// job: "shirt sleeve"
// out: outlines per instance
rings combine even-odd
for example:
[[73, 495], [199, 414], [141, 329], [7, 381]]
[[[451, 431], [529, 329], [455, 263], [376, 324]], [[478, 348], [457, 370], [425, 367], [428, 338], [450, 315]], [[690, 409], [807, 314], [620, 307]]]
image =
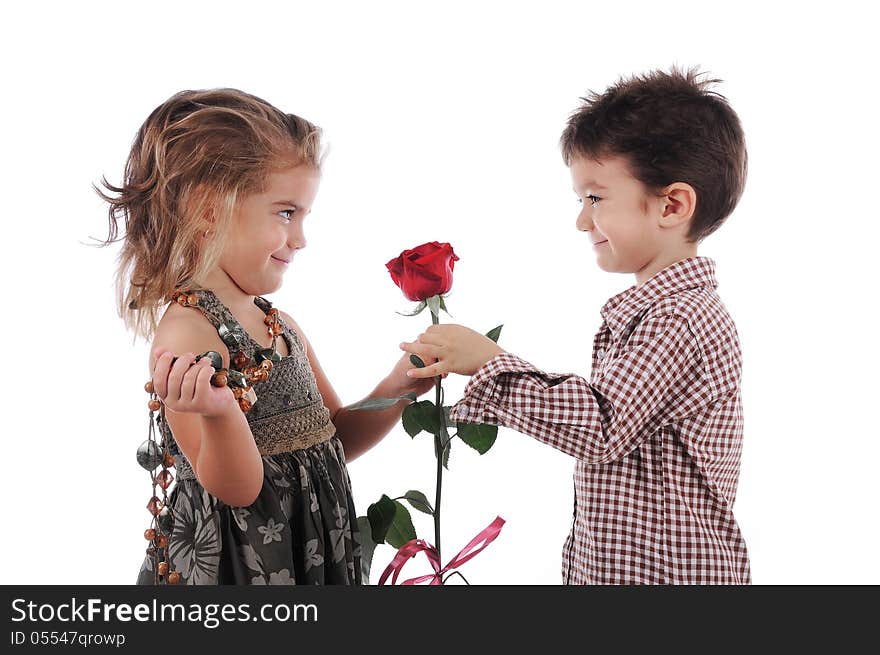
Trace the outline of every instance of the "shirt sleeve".
[[527, 434], [569, 455], [589, 463], [606, 463], [626, 456], [661, 426], [700, 412], [712, 401], [712, 393], [705, 375], [698, 342], [684, 317], [669, 314], [645, 319], [635, 328], [623, 350], [591, 383], [578, 375], [545, 373], [511, 353], [500, 353], [478, 370], [466, 386], [463, 398], [453, 406], [450, 416], [455, 421], [495, 424]]

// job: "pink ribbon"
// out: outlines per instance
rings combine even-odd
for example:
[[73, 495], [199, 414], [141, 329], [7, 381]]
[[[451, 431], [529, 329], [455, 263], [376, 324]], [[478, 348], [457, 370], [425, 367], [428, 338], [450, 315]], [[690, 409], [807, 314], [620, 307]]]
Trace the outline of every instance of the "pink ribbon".
[[387, 566], [379, 580], [379, 585], [383, 585], [389, 576], [393, 573], [392, 584], [396, 584], [397, 579], [405, 563], [420, 552], [424, 552], [435, 573], [408, 579], [402, 582], [403, 585], [415, 585], [431, 580], [430, 585], [441, 585], [443, 574], [457, 568], [477, 555], [496, 538], [505, 522], [501, 517], [497, 518], [473, 539], [454, 557], [441, 569], [439, 554], [434, 546], [420, 539], [415, 539], [408, 542], [400, 548], [391, 563]]

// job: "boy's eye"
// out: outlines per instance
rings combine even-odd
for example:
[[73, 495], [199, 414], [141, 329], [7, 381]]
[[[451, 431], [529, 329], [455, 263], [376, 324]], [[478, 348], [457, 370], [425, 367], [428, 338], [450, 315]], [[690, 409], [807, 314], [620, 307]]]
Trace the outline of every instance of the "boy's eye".
[[[599, 197], [594, 195], [589, 194], [585, 197], [590, 200], [591, 205], [593, 205], [597, 204], [599, 200], [602, 200]], [[579, 197], [577, 199], [578, 203], [583, 204], [583, 199]]]
[[283, 210], [277, 213], [281, 216], [289, 221], [292, 217], [296, 210], [294, 209], [290, 209], [292, 210]]

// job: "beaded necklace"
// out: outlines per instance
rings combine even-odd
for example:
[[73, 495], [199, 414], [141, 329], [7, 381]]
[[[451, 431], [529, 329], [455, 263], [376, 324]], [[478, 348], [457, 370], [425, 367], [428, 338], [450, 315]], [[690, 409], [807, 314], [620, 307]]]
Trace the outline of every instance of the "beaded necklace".
[[[144, 385], [145, 391], [150, 394], [148, 439], [141, 443], [137, 451], [137, 463], [149, 472], [153, 493], [146, 507], [152, 517], [150, 527], [144, 531], [144, 538], [150, 543], [145, 553], [152, 558], [155, 584], [178, 584], [181, 575], [176, 571], [171, 570], [167, 554], [169, 539], [173, 529], [173, 515], [168, 503], [167, 490], [174, 478], [169, 470], [175, 463], [163, 436], [161, 441], [157, 440], [155, 430], [155, 412], [160, 412], [161, 421], [165, 421], [164, 405], [158, 397], [151, 380]], [[221, 355], [215, 351], [208, 351], [196, 357], [195, 362], [205, 357], [209, 358], [214, 369], [210, 382], [212, 386], [219, 387], [229, 386], [242, 412], [249, 412], [258, 399], [252, 387], [253, 383], [267, 380], [274, 365], [282, 360], [277, 351], [277, 339], [283, 329], [278, 316], [278, 310], [264, 299], [269, 308], [263, 321], [272, 339], [271, 347], [257, 350], [253, 358], [249, 358], [242, 350], [240, 337], [226, 324], [220, 324], [217, 329], [221, 339], [230, 351], [230, 368], [224, 368]], [[198, 308], [204, 313], [197, 294], [190, 291], [175, 291], [170, 298], [181, 306]], [[157, 487], [162, 489], [162, 498], [157, 497]]]

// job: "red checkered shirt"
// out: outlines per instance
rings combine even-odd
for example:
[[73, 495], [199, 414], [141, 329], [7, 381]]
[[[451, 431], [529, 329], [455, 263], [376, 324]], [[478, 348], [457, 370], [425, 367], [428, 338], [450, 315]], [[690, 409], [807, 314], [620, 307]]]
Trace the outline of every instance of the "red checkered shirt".
[[711, 258], [698, 256], [680, 260], [655, 274], [641, 286], [633, 286], [609, 299], [600, 311], [603, 322], [594, 340], [590, 381], [576, 375], [545, 373], [510, 352], [497, 355], [472, 375], [462, 399], [450, 410], [453, 420], [500, 425], [525, 433], [576, 458], [574, 523], [563, 548], [562, 577], [567, 584], [750, 584], [748, 550], [732, 511], [737, 488], [742, 441], [741, 350], [736, 327], [716, 291], [715, 264]]

